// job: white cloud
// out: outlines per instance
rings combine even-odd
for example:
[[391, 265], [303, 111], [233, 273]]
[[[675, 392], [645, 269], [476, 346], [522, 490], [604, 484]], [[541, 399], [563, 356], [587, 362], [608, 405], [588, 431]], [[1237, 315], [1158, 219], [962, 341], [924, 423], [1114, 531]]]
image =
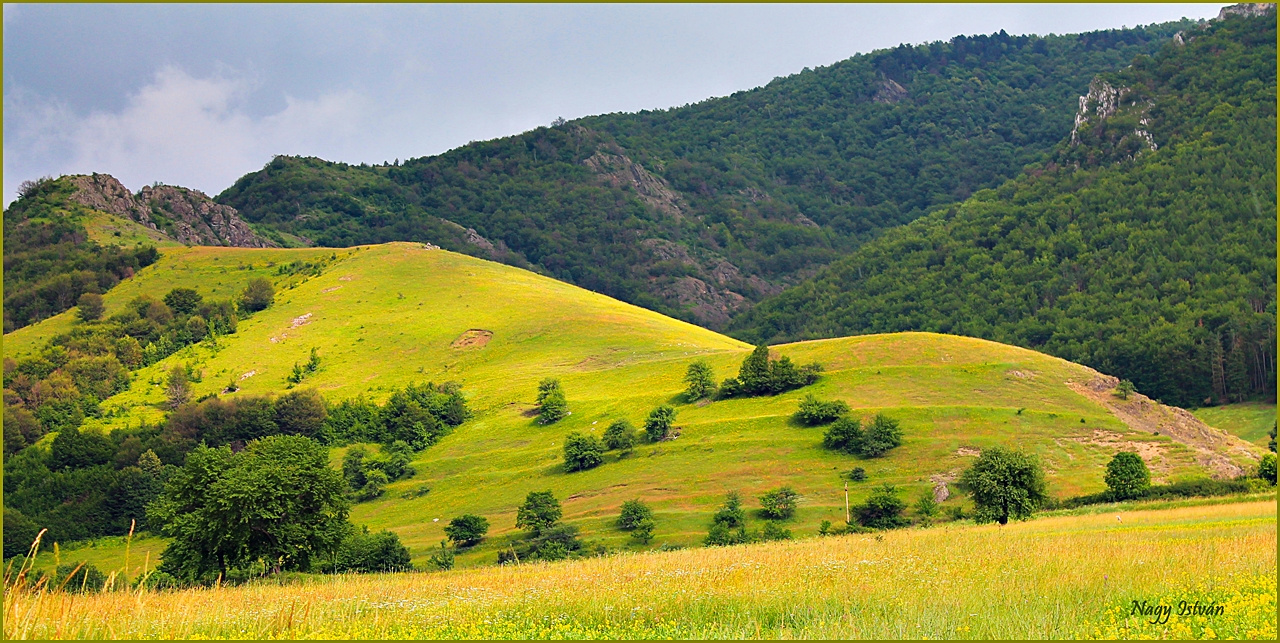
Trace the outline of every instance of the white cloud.
[[232, 73], [199, 79], [176, 67], [165, 67], [156, 73], [152, 82], [130, 96], [121, 110], [77, 116], [64, 106], [17, 90], [6, 95], [5, 200], [14, 199], [17, 183], [28, 178], [29, 169], [55, 167], [57, 174], [100, 172], [112, 174], [133, 190], [156, 181], [196, 188], [215, 194], [245, 173], [256, 170], [276, 154], [323, 154], [358, 136], [364, 118], [369, 115], [365, 99], [352, 92], [335, 92], [310, 100], [285, 96], [285, 107], [274, 114], [252, 117], [243, 105], [254, 84]]

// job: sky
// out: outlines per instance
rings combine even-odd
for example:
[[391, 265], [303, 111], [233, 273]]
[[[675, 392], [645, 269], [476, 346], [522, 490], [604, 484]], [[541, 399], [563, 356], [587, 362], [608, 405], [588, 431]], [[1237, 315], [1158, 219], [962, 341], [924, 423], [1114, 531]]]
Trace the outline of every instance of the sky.
[[157, 182], [196, 188], [213, 196], [280, 154], [316, 156], [334, 161], [378, 163], [437, 154], [470, 142], [520, 133], [560, 118], [674, 107], [767, 84], [772, 79], [886, 47], [946, 40], [956, 35], [1071, 33], [1217, 15], [1223, 4], [885, 5], [579, 5], [201, 5], [3, 4], [3, 191], [7, 205], [23, 180], [74, 173], [108, 172], [132, 190]]

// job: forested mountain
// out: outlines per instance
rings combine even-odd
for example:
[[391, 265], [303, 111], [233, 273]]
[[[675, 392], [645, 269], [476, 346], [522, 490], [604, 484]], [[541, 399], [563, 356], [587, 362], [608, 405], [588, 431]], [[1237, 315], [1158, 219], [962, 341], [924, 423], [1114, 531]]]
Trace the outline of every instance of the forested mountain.
[[1140, 391], [1181, 407], [1275, 392], [1276, 310], [1276, 17], [1272, 11], [1260, 17], [1231, 16], [1179, 35], [1154, 56], [1140, 56], [1131, 67], [1098, 76], [1081, 104], [1076, 126], [1046, 162], [1031, 165], [1016, 179], [890, 232], [841, 259], [813, 279], [763, 303], [734, 322], [735, 334], [746, 339], [775, 341], [906, 330], [925, 330], [976, 336], [1034, 348], [1132, 380]]
[[1152, 52], [1191, 22], [1064, 36], [980, 36], [879, 51], [774, 81], [767, 86], [674, 109], [590, 117], [492, 141], [471, 144], [438, 156], [374, 167], [330, 163], [316, 159], [280, 157], [216, 197], [253, 223], [320, 245], [339, 246], [395, 240], [425, 241], [530, 268], [587, 288], [712, 327], [723, 327], [739, 310], [806, 277], [885, 228], [899, 225], [1013, 176], [1026, 164], [1040, 159], [1071, 130], [1074, 101], [1097, 73], [1124, 67], [1135, 55]]

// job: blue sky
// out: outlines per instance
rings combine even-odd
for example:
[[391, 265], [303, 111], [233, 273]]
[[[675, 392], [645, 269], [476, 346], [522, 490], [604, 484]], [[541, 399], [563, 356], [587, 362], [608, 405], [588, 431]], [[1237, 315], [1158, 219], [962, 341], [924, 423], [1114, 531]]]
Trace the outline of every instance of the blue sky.
[[1223, 4], [1034, 5], [294, 5], [30, 5], [4, 4], [4, 191], [7, 204], [23, 179], [98, 171], [113, 174], [133, 190], [154, 182], [190, 186], [214, 195], [279, 154], [300, 154], [356, 163], [373, 163], [440, 153], [468, 142], [518, 133], [563, 117], [676, 106], [765, 84], [772, 79], [880, 48], [1004, 30], [1012, 34], [1068, 33], [1217, 15]]

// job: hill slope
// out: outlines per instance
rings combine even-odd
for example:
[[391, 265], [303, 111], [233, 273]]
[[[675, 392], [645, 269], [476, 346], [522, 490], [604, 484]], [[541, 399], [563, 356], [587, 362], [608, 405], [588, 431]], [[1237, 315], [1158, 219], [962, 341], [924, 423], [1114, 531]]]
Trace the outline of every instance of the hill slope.
[[928, 330], [984, 337], [1042, 350], [1132, 380], [1140, 391], [1177, 405], [1189, 406], [1275, 394], [1276, 132], [1276, 19], [1274, 9], [1255, 17], [1228, 16], [1167, 45], [1156, 57], [1138, 59], [1131, 68], [1096, 78], [1082, 102], [1076, 129], [1057, 149], [1054, 162], [1032, 166], [1021, 177], [889, 233], [835, 263], [817, 277], [766, 302], [734, 322], [733, 334], [749, 339], [775, 341], [905, 330]]
[[1186, 22], [1064, 36], [959, 36], [949, 41], [878, 51], [773, 81], [766, 86], [674, 109], [590, 117], [467, 146], [440, 155], [372, 167], [281, 157], [241, 179], [217, 197], [250, 221], [332, 247], [403, 240], [422, 241], [534, 269], [567, 282], [714, 328], [722, 328], [732, 315], [808, 275], [877, 233], [1013, 176], [1023, 165], [1039, 159], [1070, 131], [1074, 101], [1095, 74], [1119, 68], [1191, 25]]
[[[792, 531], [812, 534], [821, 520], [844, 520], [843, 472], [865, 466], [870, 482], [852, 485], [851, 500], [859, 503], [876, 483], [894, 482], [911, 498], [950, 482], [977, 451], [994, 445], [1015, 446], [1043, 457], [1053, 493], [1061, 497], [1100, 490], [1104, 463], [1119, 449], [1136, 449], [1148, 459], [1156, 478], [1170, 480], [1211, 472], [1233, 473], [1254, 460], [1259, 448], [1198, 425], [1180, 433], [1181, 418], [1138, 397], [1124, 410], [1105, 398], [1114, 382], [1087, 368], [1027, 350], [977, 339], [924, 333], [867, 336], [775, 346], [773, 350], [800, 362], [819, 361], [828, 369], [816, 385], [777, 396], [685, 405], [679, 398], [685, 367], [697, 356], [711, 361], [718, 379], [733, 374], [751, 347], [727, 337], [522, 270], [416, 244], [399, 243], [351, 250], [176, 248], [105, 296], [108, 316], [141, 292], [157, 297], [176, 286], [192, 286], [208, 297], [224, 296], [255, 274], [277, 281], [276, 304], [240, 322], [236, 333], [188, 347], [136, 373], [124, 391], [103, 401], [103, 417], [86, 419], [86, 426], [119, 429], [162, 418], [163, 373], [182, 363], [203, 374], [194, 395], [218, 394], [235, 377], [242, 390], [222, 397], [283, 393], [291, 363], [304, 362], [314, 346], [322, 358], [320, 369], [302, 384], [320, 390], [331, 403], [363, 394], [378, 400], [411, 381], [459, 381], [476, 416], [415, 457], [416, 477], [390, 484], [383, 498], [354, 506], [353, 522], [397, 531], [422, 563], [449, 518], [466, 512], [488, 516], [494, 528], [488, 541], [460, 558], [465, 563], [493, 562], [494, 552], [515, 536], [514, 511], [528, 491], [551, 489], [565, 505], [565, 519], [594, 540], [627, 547], [625, 535], [612, 526], [621, 502], [639, 497], [657, 512], [657, 543], [700, 543], [711, 513], [727, 491], [740, 490], [752, 508], [759, 493], [786, 484], [805, 496]], [[807, 393], [848, 402], [857, 418], [884, 412], [902, 421], [905, 443], [882, 459], [862, 460], [821, 448], [822, 429], [797, 427], [789, 420], [802, 396]], [[628, 459], [609, 454], [600, 468], [566, 475], [561, 466], [562, 439], [572, 430], [598, 433], [617, 417], [640, 424], [647, 412], [664, 402], [677, 406], [678, 439], [639, 446]], [[538, 381], [551, 375], [563, 381], [572, 416], [548, 427], [530, 418]], [[6, 336], [6, 358], [14, 345], [31, 347], [75, 325], [69, 312]], [[280, 270], [297, 260], [323, 266], [308, 275]], [[6, 478], [10, 494], [20, 482]]]

